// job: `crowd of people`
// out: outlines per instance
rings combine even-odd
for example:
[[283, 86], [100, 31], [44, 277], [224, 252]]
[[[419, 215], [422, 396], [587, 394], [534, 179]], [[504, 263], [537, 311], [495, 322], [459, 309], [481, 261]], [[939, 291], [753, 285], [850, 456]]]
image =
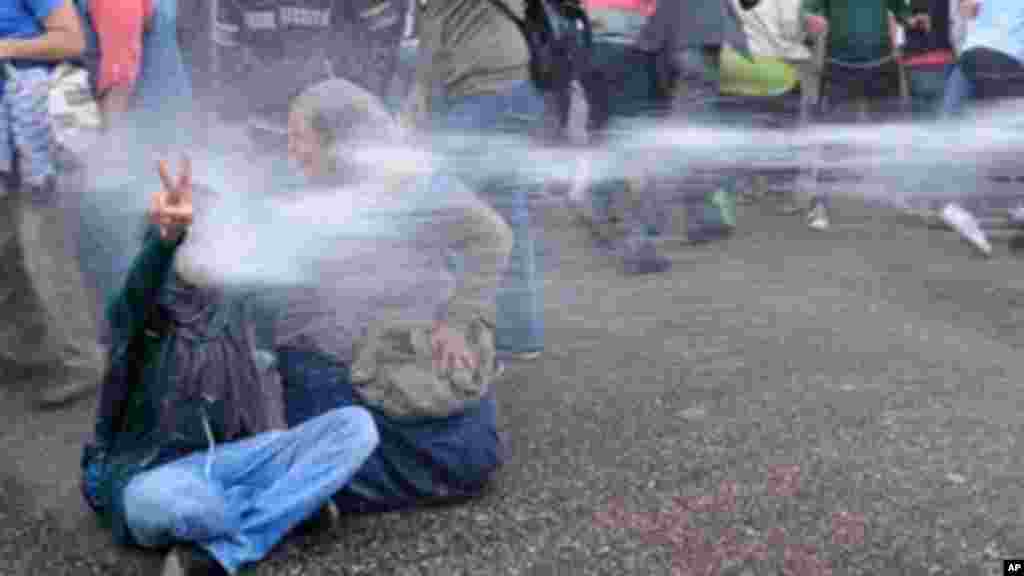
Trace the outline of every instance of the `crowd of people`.
[[[907, 112], [920, 122], [959, 115], [968, 101], [1014, 98], [1024, 94], [1024, 7], [1011, 0], [597, 0], [570, 3], [544, 0], [20, 0], [0, 5], [2, 218], [3, 353], [38, 390], [40, 407], [60, 407], [99, 390], [95, 432], [82, 454], [82, 490], [86, 500], [122, 544], [169, 550], [164, 576], [229, 573], [260, 560], [293, 528], [330, 525], [340, 515], [462, 501], [482, 492], [504, 459], [493, 387], [509, 362], [534, 360], [545, 350], [542, 281], [530, 201], [549, 185], [533, 171], [491, 169], [486, 139], [511, 134], [541, 146], [599, 147], [623, 120], [658, 117], [713, 124], [724, 120], [723, 95], [796, 103], [794, 131], [813, 122], [861, 122]], [[345, 196], [350, 205], [385, 212], [401, 233], [374, 237], [338, 233], [316, 259], [309, 280], [258, 288], [223, 283], [202, 257], [212, 242], [194, 227], [226, 191], [192, 176], [192, 158], [169, 164], [185, 148], [208, 154], [242, 154], [251, 165], [266, 164], [271, 177], [244, 195], [255, 202]], [[602, 244], [616, 249], [628, 274], [658, 273], [670, 267], [655, 239], [674, 232], [663, 217], [671, 183], [698, 168], [681, 163], [671, 176], [638, 174], [621, 158], [612, 167], [582, 166], [570, 195]], [[736, 224], [733, 205], [745, 195], [737, 176], [730, 176], [686, 197], [685, 236], [695, 244], [729, 236]], [[478, 137], [427, 172], [401, 173], [356, 162], [348, 153], [367, 144], [432, 147], [452, 131]], [[832, 213], [817, 169], [795, 182], [792, 203], [813, 229], [828, 230]], [[65, 112], [96, 115], [96, 122], [57, 121], [52, 109], [58, 66], [88, 73], [81, 95], [62, 91]], [[975, 218], [956, 203], [932, 207], [983, 254], [992, 250]], [[117, 204], [152, 192], [145, 220]], [[219, 149], [222, 131], [243, 132], [245, 151]], [[351, 191], [374, 189], [372, 199]]]

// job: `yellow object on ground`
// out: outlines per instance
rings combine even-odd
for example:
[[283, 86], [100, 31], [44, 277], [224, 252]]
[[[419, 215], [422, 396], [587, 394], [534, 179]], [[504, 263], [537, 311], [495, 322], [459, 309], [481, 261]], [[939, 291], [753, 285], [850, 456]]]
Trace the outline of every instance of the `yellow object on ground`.
[[727, 45], [721, 53], [720, 89], [723, 94], [738, 96], [778, 96], [794, 90], [799, 85], [799, 77], [796, 69], [780, 59], [755, 55], [752, 60], [746, 58]]

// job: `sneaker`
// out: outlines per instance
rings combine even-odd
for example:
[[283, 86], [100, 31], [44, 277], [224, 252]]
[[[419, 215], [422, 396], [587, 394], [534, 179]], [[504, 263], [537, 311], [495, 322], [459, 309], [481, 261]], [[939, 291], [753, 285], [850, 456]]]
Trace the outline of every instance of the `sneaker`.
[[530, 350], [532, 351], [512, 352], [499, 351], [497, 355], [501, 360], [508, 361], [532, 361], [537, 359], [542, 355], [542, 350]]
[[228, 572], [204, 550], [196, 546], [190, 545], [179, 545], [172, 548], [167, 555], [162, 569], [161, 576], [228, 576]]
[[808, 225], [812, 230], [824, 231], [828, 229], [830, 225], [827, 209], [824, 204], [819, 202], [814, 205], [808, 212]]
[[958, 205], [950, 203], [944, 208], [941, 215], [943, 222], [952, 229], [981, 254], [987, 257], [991, 255], [992, 248], [976, 219], [973, 215]]
[[1009, 218], [1010, 223], [1016, 226], [1024, 226], [1024, 204], [1018, 204], [1009, 210]]
[[38, 400], [39, 407], [43, 409], [51, 409], [61, 407], [91, 395], [96, 391], [102, 378], [102, 370], [90, 368], [73, 368], [54, 371], [49, 377], [57, 381], [42, 388], [39, 393]]

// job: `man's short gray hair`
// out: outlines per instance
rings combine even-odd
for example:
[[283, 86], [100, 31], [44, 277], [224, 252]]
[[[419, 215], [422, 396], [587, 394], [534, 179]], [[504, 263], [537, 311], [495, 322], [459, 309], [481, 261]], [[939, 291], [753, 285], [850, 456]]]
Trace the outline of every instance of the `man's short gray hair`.
[[394, 117], [377, 97], [366, 90], [344, 79], [334, 78], [314, 85], [300, 93], [292, 102], [292, 109], [308, 120], [313, 128], [325, 141], [328, 147], [343, 147], [356, 143], [396, 144], [405, 140], [405, 133]]

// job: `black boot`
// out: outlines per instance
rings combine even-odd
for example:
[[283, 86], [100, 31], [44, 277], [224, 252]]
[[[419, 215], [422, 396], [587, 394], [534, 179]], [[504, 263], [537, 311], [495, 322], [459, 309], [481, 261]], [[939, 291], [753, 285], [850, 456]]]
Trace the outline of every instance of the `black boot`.
[[161, 576], [229, 576], [227, 571], [211, 556], [200, 547], [192, 545], [179, 545], [172, 548], [165, 560]]

